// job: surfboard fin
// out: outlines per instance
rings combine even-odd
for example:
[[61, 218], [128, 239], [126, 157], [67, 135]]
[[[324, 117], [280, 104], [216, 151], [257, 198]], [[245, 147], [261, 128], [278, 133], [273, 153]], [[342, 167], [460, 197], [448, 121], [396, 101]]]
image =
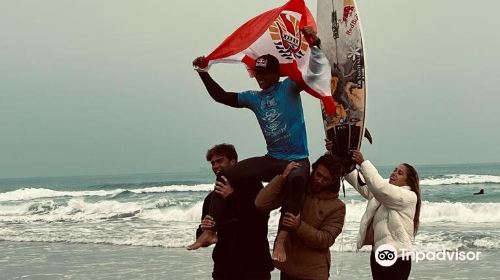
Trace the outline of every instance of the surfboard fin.
[[368, 140], [370, 144], [373, 144], [372, 137], [370, 133], [367, 128], [365, 128], [364, 137]]

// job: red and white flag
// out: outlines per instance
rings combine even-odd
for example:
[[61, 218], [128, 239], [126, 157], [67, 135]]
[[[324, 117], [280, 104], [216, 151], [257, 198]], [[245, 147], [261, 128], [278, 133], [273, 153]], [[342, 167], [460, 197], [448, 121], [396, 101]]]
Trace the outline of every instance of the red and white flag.
[[326, 78], [308, 78], [309, 68], [309, 60], [311, 56], [311, 48], [300, 31], [304, 26], [311, 26], [315, 32], [317, 28], [313, 17], [303, 0], [290, 0], [285, 5], [265, 12], [253, 18], [241, 26], [228, 37], [211, 53], [206, 58], [206, 70], [212, 63], [227, 62], [231, 63], [238, 62], [243, 62], [249, 71], [253, 68], [255, 59], [261, 55], [270, 54], [278, 58], [280, 65], [280, 76], [288, 76], [310, 94], [322, 101], [327, 115], [336, 112], [330, 86], [330, 72]]

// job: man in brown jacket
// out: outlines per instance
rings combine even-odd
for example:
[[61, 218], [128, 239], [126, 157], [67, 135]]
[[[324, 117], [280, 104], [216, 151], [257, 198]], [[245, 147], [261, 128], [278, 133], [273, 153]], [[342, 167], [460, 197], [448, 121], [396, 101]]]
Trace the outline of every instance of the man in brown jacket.
[[[319, 280], [328, 279], [331, 260], [329, 248], [334, 244], [336, 238], [341, 232], [344, 224], [345, 212], [345, 205], [339, 198], [340, 179], [343, 174], [342, 167], [338, 158], [325, 153], [312, 165], [313, 169], [307, 187], [302, 212], [296, 216], [286, 212], [280, 224], [292, 229], [285, 244], [286, 256], [286, 262], [275, 262], [275, 266], [281, 270], [281, 280]], [[277, 176], [263, 189], [259, 193], [256, 198], [255, 203], [259, 210], [268, 212], [281, 206], [285, 198], [285, 187], [286, 178], [291, 171], [299, 165], [292, 161], [284, 171], [282, 175]]]

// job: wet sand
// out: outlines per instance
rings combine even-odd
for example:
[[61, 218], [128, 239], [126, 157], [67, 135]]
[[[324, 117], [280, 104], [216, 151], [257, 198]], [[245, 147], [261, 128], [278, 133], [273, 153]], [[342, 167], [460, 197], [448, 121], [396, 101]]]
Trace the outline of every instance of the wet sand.
[[[205, 279], [211, 279], [212, 264], [211, 255], [211, 248], [189, 252], [182, 248], [173, 248], [92, 244], [49, 243], [45, 242], [16, 242], [0, 241], [0, 271], [1, 279], [29, 279], [46, 280], [61, 279], [174, 279], [178, 280]], [[410, 279], [498, 279], [500, 256], [500, 251], [482, 251], [480, 261], [425, 261], [417, 263], [413, 262]], [[368, 252], [332, 252], [333, 254], [330, 279], [371, 279]], [[279, 279], [279, 271], [273, 270], [272, 279]]]

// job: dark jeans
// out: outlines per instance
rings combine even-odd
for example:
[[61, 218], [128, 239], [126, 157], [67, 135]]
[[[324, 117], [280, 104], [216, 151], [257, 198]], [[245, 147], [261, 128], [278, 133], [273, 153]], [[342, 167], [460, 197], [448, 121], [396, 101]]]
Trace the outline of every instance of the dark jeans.
[[402, 258], [398, 258], [396, 262], [392, 266], [386, 267], [382, 266], [376, 262], [374, 253], [372, 250], [370, 257], [370, 261], [372, 276], [373, 280], [405, 280], [409, 277], [411, 270], [411, 259], [406, 260], [402, 260]]
[[[229, 181], [235, 192], [244, 192], [244, 190], [239, 190], [237, 186], [245, 184], [239, 184], [238, 182], [254, 180], [269, 182], [277, 175], [281, 174], [290, 161], [277, 159], [267, 156], [249, 158], [241, 161], [232, 167], [225, 169], [223, 174]], [[282, 213], [286, 212], [290, 212], [295, 215], [299, 214], [302, 207], [302, 202], [310, 172], [310, 164], [308, 158], [293, 161], [300, 163], [300, 167], [293, 170], [288, 176], [286, 184], [286, 189], [287, 195], [282, 209]], [[222, 216], [224, 209], [224, 199], [219, 195], [214, 195], [212, 201], [209, 214], [213, 217], [215, 221]]]

